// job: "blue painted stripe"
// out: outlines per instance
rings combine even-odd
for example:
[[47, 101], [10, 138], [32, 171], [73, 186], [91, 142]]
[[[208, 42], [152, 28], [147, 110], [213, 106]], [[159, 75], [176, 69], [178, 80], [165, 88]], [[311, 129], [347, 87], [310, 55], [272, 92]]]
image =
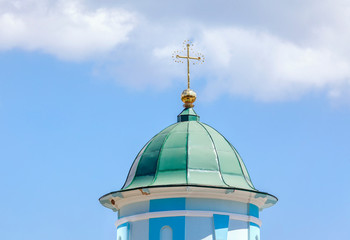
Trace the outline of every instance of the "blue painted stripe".
[[117, 229], [124, 227], [128, 227], [129, 225], [129, 224], [127, 221], [126, 223], [119, 225]]
[[122, 218], [128, 216], [149, 212], [149, 201], [142, 201], [144, 202], [140, 202], [132, 203], [122, 207], [118, 212], [118, 218]]
[[259, 209], [256, 205], [252, 204], [249, 204], [249, 215], [251, 216], [255, 216], [253, 217], [259, 218]]
[[227, 240], [227, 236], [229, 223], [229, 217], [228, 215], [224, 215], [214, 214], [213, 217], [214, 221], [215, 233], [215, 240]]
[[257, 223], [249, 222], [250, 226], [254, 226], [260, 228], [259, 225], [255, 224]]

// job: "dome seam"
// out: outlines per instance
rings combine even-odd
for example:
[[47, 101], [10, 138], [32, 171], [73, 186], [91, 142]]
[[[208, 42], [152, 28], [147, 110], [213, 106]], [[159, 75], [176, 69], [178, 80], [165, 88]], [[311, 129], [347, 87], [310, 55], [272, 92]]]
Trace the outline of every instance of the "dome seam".
[[216, 159], [218, 166], [219, 172], [221, 179], [226, 186], [231, 187], [231, 186], [226, 183], [222, 175], [220, 163], [220, 161], [216, 147], [212, 137], [211, 136], [211, 135], [204, 125], [200, 122], [197, 122], [202, 126], [200, 127], [204, 128], [208, 135], [213, 145], [214, 150], [216, 154]]
[[156, 170], [153, 180], [149, 185], [150, 186], [152, 186], [156, 180], [158, 175], [159, 169], [160, 159], [164, 145], [169, 136], [174, 129], [180, 125], [176, 123], [172, 128], [173, 129], [170, 129], [168, 133], [164, 139], [164, 140], [159, 151], [157, 159], [158, 159], [157, 164]]
[[238, 152], [231, 143], [227, 140], [225, 136], [224, 136], [218, 131], [214, 128], [206, 124], [203, 124], [212, 128], [219, 133], [220, 133], [220, 134], [225, 140], [229, 145], [233, 151], [238, 161], [239, 165], [244, 177], [244, 179], [248, 185], [249, 186], [253, 188], [254, 190], [255, 188], [252, 182], [251, 181], [248, 171], [246, 170], [247, 173], [249, 178], [249, 181], [248, 181], [245, 173], [242, 167], [242, 164], [240, 159], [241, 159], [239, 154], [238, 153]]
[[129, 183], [127, 187], [126, 185], [126, 184], [130, 174], [135, 162], [141, 153], [142, 153], [146, 150], [148, 146], [158, 134], [156, 135], [147, 142], [142, 148], [136, 156], [136, 157], [133, 162], [131, 168], [130, 168], [125, 182], [122, 188], [120, 189], [122, 189], [126, 188], [133, 183], [136, 173], [140, 160], [141, 162], [142, 155], [141, 155], [136, 167], [135, 173], [133, 178], [130, 183]]
[[[242, 161], [240, 156], [238, 152], [232, 144], [226, 140], [226, 137], [225, 139], [229, 144], [234, 151], [235, 154], [238, 160], [238, 162], [242, 171], [242, 172], [244, 176], [244, 178], [248, 185], [252, 187], [254, 190], [255, 188], [252, 182], [251, 181], [249, 173], [246, 168], [245, 166], [244, 166], [246, 170], [246, 171], [243, 170], [242, 163], [241, 163]], [[248, 179], [250, 180], [247, 180], [247, 176], [246, 176], [245, 171], [248, 174]]]
[[[145, 150], [143, 152], [144, 154], [150, 145], [159, 134], [168, 128], [172, 127], [170, 131], [169, 129], [169, 132], [174, 128], [177, 123], [175, 123], [167, 127], [154, 136], [152, 138], [145, 146], [146, 146]], [[139, 167], [139, 165], [143, 158], [143, 156], [141, 156], [141, 157], [136, 168], [135, 175], [132, 180], [130, 184], [127, 186], [130, 186], [134, 183], [136, 176], [137, 178], [136, 174]], [[143, 150], [141, 148], [141, 151], [139, 153]], [[134, 161], [136, 160], [137, 156], [135, 159]], [[138, 156], [140, 154], [136, 155]], [[158, 163], [157, 164], [158, 166]]]

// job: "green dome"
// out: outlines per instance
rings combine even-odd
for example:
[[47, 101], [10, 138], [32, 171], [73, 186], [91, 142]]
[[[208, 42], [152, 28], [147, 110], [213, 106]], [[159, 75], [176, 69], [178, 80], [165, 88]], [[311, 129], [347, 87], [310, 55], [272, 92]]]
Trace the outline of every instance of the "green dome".
[[182, 111], [178, 117], [178, 122], [164, 129], [150, 140], [142, 149], [137, 156], [130, 170], [126, 181], [121, 191], [126, 190], [146, 187], [167, 186], [176, 185], [201, 186], [244, 189], [252, 191], [257, 191], [254, 187], [244, 164], [235, 148], [218, 132], [213, 128], [199, 121], [199, 117], [192, 108], [187, 108]]

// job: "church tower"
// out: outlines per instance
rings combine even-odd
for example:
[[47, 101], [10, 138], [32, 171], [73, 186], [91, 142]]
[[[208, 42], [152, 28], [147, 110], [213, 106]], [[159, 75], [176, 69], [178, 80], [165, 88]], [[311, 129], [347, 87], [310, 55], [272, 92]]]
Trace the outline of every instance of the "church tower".
[[[202, 122], [193, 108], [193, 103], [196, 99], [196, 95], [189, 85], [189, 63], [188, 65], [188, 87], [182, 94], [181, 98], [184, 103], [184, 109], [177, 117], [177, 122], [169, 126], [150, 139], [137, 155], [131, 167], [124, 186], [118, 191], [109, 193], [101, 197], [100, 201], [102, 205], [118, 213], [117, 228], [117, 240], [260, 240], [260, 233], [261, 221], [258, 213], [263, 209], [273, 205], [278, 201], [275, 196], [255, 189], [247, 170], [238, 152], [228, 140], [212, 127]], [[186, 44], [187, 48], [187, 56], [176, 55], [176, 59], [183, 58], [187, 59], [187, 64], [191, 60], [201, 60], [201, 57], [189, 57], [189, 50], [190, 44]]]

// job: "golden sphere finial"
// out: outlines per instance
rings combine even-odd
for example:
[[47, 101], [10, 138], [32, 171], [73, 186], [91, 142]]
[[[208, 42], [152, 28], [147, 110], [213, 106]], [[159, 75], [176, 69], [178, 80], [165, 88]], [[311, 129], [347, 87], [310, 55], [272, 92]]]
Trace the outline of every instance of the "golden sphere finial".
[[194, 107], [193, 103], [195, 102], [196, 98], [196, 93], [192, 90], [188, 88], [189, 89], [184, 90], [181, 95], [181, 99], [184, 103], [184, 105], [182, 105], [186, 108], [190, 108]]

